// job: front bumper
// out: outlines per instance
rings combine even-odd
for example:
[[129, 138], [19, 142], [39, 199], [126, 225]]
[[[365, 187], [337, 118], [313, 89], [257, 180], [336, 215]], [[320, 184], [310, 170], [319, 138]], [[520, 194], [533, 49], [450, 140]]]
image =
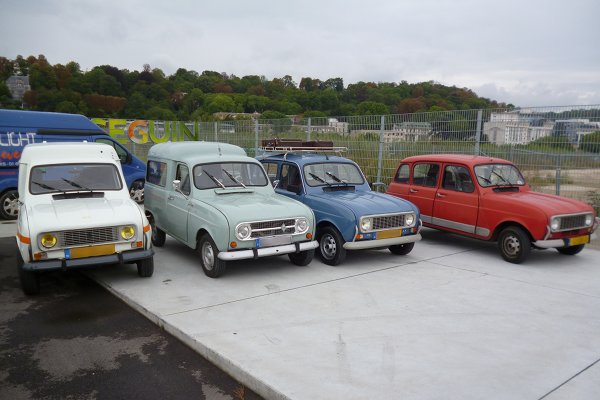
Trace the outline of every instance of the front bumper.
[[344, 243], [343, 248], [347, 250], [356, 250], [387, 247], [394, 245], [397, 245], [418, 242], [422, 239], [420, 233], [416, 234], [392, 238], [373, 240], [364, 240]]
[[[568, 247], [571, 246], [570, 242], [570, 238], [565, 238], [563, 239], [559, 239], [541, 240], [533, 242], [532, 241], [532, 245], [536, 247], [545, 249], [552, 248]], [[597, 235], [593, 232], [590, 236], [590, 241], [597, 239]]]
[[314, 241], [303, 242], [277, 246], [254, 249], [223, 252], [218, 253], [218, 258], [224, 261], [258, 258], [270, 256], [286, 254], [310, 250], [314, 249], [318, 247], [318, 242]]
[[155, 251], [151, 248], [146, 250], [142, 249], [136, 250], [131, 250], [119, 253], [109, 255], [72, 259], [62, 259], [44, 260], [26, 263], [23, 264], [23, 269], [27, 271], [44, 271], [61, 270], [82, 268], [103, 265], [132, 263], [141, 260], [153, 257]]

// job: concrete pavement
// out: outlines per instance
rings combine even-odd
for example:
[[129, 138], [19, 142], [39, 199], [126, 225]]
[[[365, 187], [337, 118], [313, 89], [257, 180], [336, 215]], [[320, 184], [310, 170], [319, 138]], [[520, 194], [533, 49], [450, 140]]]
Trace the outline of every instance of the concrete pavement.
[[90, 272], [101, 284], [254, 391], [267, 398], [314, 399], [367, 399], [388, 398], [417, 399], [584, 399], [600, 397], [600, 250], [586, 249], [577, 256], [562, 256], [553, 250], [535, 251], [524, 265], [504, 263], [494, 245], [436, 231], [424, 230], [423, 239], [408, 256], [393, 256], [387, 250], [352, 252], [342, 266], [330, 267], [316, 260], [306, 267], [293, 266], [286, 256], [229, 263], [225, 276], [215, 280], [204, 275], [194, 251], [169, 238], [164, 248], [156, 248], [154, 277], [142, 281], [132, 273], [122, 274], [122, 268], [135, 269], [135, 265], [109, 267]]

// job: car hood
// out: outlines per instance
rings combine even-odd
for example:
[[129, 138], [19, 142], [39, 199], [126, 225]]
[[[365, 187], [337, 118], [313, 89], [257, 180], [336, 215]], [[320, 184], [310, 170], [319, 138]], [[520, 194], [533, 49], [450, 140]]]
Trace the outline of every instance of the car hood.
[[217, 196], [211, 204], [214, 207], [224, 214], [233, 225], [242, 222], [258, 221], [289, 218], [294, 217], [307, 217], [312, 224], [313, 216], [312, 211], [305, 205], [297, 201], [275, 193], [269, 194], [254, 192], [241, 192]]
[[39, 233], [43, 232], [76, 229], [133, 224], [138, 225], [142, 221], [140, 207], [129, 198], [110, 199], [105, 198], [81, 198], [52, 200], [41, 204], [36, 204], [27, 208], [28, 221], [31, 232]]
[[413, 212], [418, 213], [417, 207], [408, 201], [389, 195], [372, 191], [333, 191], [331, 192], [324, 192], [310, 195], [310, 196], [323, 202], [330, 203], [340, 204], [353, 211], [357, 218], [367, 215], [372, 215], [394, 213], [415, 211]]
[[529, 190], [524, 191], [499, 193], [493, 193], [494, 197], [499, 196], [506, 196], [507, 207], [515, 208], [520, 203], [529, 207], [539, 209], [549, 216], [587, 212], [592, 212], [593, 208], [588, 204], [572, 199], [554, 195], [536, 192]]

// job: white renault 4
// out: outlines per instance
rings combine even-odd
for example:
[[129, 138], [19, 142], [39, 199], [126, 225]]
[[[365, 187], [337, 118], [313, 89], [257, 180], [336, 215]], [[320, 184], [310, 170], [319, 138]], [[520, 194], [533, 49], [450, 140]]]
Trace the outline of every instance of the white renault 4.
[[66, 270], [98, 265], [136, 263], [138, 275], [142, 277], [151, 277], [154, 269], [150, 226], [142, 208], [130, 198], [117, 154], [113, 148], [104, 143], [52, 143], [32, 144], [25, 147], [19, 165], [18, 189], [20, 205], [16, 237], [18, 248], [17, 261], [21, 285], [26, 295], [39, 293], [39, 272], [53, 270]]

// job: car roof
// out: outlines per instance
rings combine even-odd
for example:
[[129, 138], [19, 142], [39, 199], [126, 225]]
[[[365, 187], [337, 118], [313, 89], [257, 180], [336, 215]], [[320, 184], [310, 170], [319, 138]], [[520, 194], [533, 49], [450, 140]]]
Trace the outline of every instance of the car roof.
[[76, 114], [15, 110], [0, 110], [0, 126], [12, 128], [33, 128], [38, 130], [38, 133], [52, 133], [54, 130], [56, 133], [69, 134], [69, 132], [81, 134], [81, 133], [96, 134], [106, 134], [101, 128], [85, 116]]
[[257, 161], [252, 158], [247, 156], [245, 150], [238, 146], [224, 143], [214, 142], [204, 142], [187, 141], [183, 142], [168, 142], [157, 144], [151, 147], [148, 153], [148, 159], [156, 158], [185, 162], [192, 165], [204, 163], [219, 162], [240, 162]]
[[412, 156], [402, 159], [401, 163], [432, 162], [442, 162], [459, 163], [471, 166], [483, 164], [495, 163], [512, 164], [511, 162], [503, 159], [493, 157], [459, 154], [429, 154], [425, 155]]
[[83, 142], [52, 142], [50, 143], [39, 143], [26, 145], [23, 151], [19, 162], [23, 164], [32, 165], [60, 164], [79, 163], [93, 163], [101, 161], [113, 163], [119, 161], [118, 155], [113, 147], [107, 144]]
[[261, 158], [261, 161], [266, 160], [273, 160], [282, 161], [284, 160], [296, 163], [296, 164], [301, 165], [324, 162], [332, 162], [355, 163], [351, 160], [343, 157], [331, 155], [327, 155], [316, 153], [311, 153], [291, 152], [289, 153], [280, 153], [269, 155], [264, 156], [266, 157]]

